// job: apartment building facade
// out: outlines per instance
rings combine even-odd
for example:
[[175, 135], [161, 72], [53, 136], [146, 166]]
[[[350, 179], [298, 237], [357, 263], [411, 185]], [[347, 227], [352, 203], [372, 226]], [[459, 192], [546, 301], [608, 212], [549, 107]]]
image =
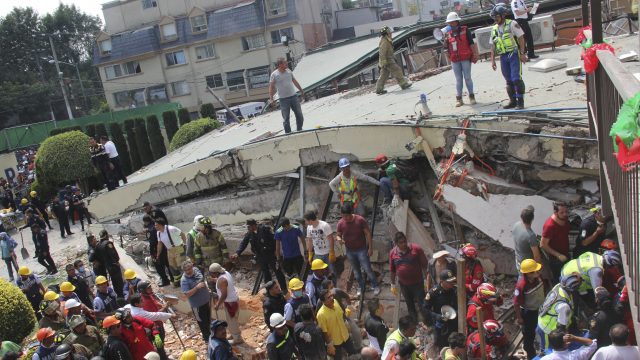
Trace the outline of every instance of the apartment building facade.
[[118, 0], [102, 5], [106, 28], [97, 36], [94, 63], [100, 74], [107, 101], [112, 109], [123, 109], [165, 102], [178, 102], [194, 113], [204, 103], [213, 103], [217, 108], [222, 107], [208, 91], [207, 86], [229, 105], [268, 99], [269, 76], [278, 57], [299, 57], [308, 49], [326, 44], [329, 39], [332, 18], [324, 14], [335, 12], [336, 2], [327, 0]]

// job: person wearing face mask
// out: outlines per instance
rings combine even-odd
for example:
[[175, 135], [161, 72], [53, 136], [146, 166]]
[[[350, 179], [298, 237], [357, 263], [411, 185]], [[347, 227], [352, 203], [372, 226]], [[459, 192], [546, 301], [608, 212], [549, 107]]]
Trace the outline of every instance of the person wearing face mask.
[[76, 260], [73, 264], [76, 270], [76, 274], [83, 280], [85, 281], [89, 288], [92, 293], [95, 286], [96, 274], [91, 270], [86, 268], [82, 260]]
[[215, 289], [217, 296], [214, 307], [216, 315], [221, 308], [224, 308], [225, 313], [229, 330], [233, 338], [230, 344], [235, 345], [244, 343], [239, 326], [239, 297], [235, 287], [235, 282], [232, 275], [227, 271], [218, 263], [212, 263], [209, 267], [209, 275], [211, 283], [215, 283]]
[[476, 104], [471, 76], [471, 62], [476, 63], [478, 56], [477, 45], [474, 44], [472, 32], [466, 26], [460, 25], [461, 19], [459, 15], [455, 12], [450, 12], [447, 16], [446, 21], [447, 25], [446, 29], [449, 30], [445, 34], [445, 42], [448, 48], [448, 53], [456, 79], [456, 108], [464, 105], [462, 97], [463, 79], [465, 83], [469, 94], [470, 105]]
[[287, 325], [292, 329], [295, 325], [295, 324], [302, 321], [302, 319], [299, 313], [299, 307], [304, 304], [311, 304], [309, 297], [305, 294], [303, 290], [304, 286], [304, 282], [299, 279], [294, 277], [289, 282], [289, 289], [291, 293], [291, 297], [287, 301], [284, 308], [284, 316], [287, 322]]

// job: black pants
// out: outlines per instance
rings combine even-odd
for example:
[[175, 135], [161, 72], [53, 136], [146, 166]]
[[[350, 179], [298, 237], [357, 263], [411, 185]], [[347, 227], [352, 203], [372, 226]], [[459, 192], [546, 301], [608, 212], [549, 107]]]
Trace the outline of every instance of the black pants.
[[43, 266], [50, 272], [54, 272], [58, 270], [57, 269], [55, 263], [50, 254], [49, 250], [40, 250], [38, 253], [38, 262]]
[[210, 331], [211, 315], [210, 304], [208, 301], [207, 303], [197, 308], [192, 308], [195, 317], [203, 337], [204, 341], [208, 343], [210, 336]]
[[536, 334], [536, 330], [538, 319], [538, 310], [528, 310], [522, 309], [522, 315], [524, 322], [522, 329], [523, 337], [523, 347], [527, 354], [528, 359], [531, 360], [537, 355], [535, 349], [534, 345]]
[[[75, 225], [75, 213], [76, 207], [71, 204], [69, 204], [68, 211], [68, 217], [71, 221], [71, 225]], [[71, 202], [69, 199], [69, 203]]]
[[534, 44], [531, 28], [530, 28], [528, 19], [516, 19], [517, 22], [523, 30], [525, 39], [528, 56], [533, 56], [535, 55]]
[[[171, 282], [170, 279], [174, 279], [170, 268], [168, 265], [168, 260], [167, 251], [164, 246], [159, 258], [155, 259], [154, 264], [154, 268], [155, 266], [157, 272], [161, 279], [163, 285], [167, 285]], [[158, 250], [152, 250], [152, 253], [156, 253]], [[168, 278], [167, 276], [168, 273]]]
[[47, 209], [39, 209], [42, 215], [42, 217], [45, 222], [49, 228], [50, 229], [52, 229], [52, 227], [50, 223], [49, 216], [46, 210]]
[[123, 286], [124, 288], [124, 283], [121, 270], [118, 264], [113, 265], [109, 266], [108, 265], [107, 270], [111, 279], [112, 286], [118, 297], [122, 298], [124, 297]]
[[280, 268], [276, 266], [276, 262], [275, 257], [268, 258], [264, 258], [259, 256], [258, 261], [261, 271], [263, 275], [263, 282], [268, 282], [272, 280], [271, 270], [273, 271], [280, 286], [285, 294], [287, 290], [287, 285], [285, 277], [283, 273]]
[[400, 289], [404, 298], [406, 302], [408, 311], [411, 316], [415, 319], [417, 319], [416, 302], [417, 302], [419, 306], [424, 299], [426, 295], [424, 289], [422, 280], [414, 285], [404, 285], [400, 284]]
[[61, 216], [57, 215], [57, 217], [61, 234], [61, 237], [64, 238], [65, 236], [65, 230], [67, 235], [71, 235], [72, 233], [70, 229], [69, 221], [65, 213], [63, 216]]
[[84, 219], [86, 216], [87, 222], [88, 224], [92, 224], [90, 215], [87, 208], [84, 206], [80, 207], [78, 207], [76, 208], [79, 214], [79, 218], [81, 225], [82, 230], [84, 230]]
[[304, 264], [304, 260], [302, 256], [298, 256], [293, 258], [284, 258], [282, 264], [284, 270], [287, 275], [294, 275], [298, 276], [298, 277], [302, 275], [302, 269]]
[[122, 179], [124, 184], [127, 184], [127, 179], [123, 172], [119, 156], [112, 158], [108, 160], [113, 164], [114, 168], [113, 171], [115, 176], [113, 177], [116, 179], [116, 183], [120, 182], [118, 181]]
[[349, 356], [352, 355], [356, 354], [358, 352], [353, 343], [352, 339], [350, 338], [343, 343], [339, 345], [335, 345], [336, 353], [335, 357], [334, 355], [334, 360], [348, 359]]

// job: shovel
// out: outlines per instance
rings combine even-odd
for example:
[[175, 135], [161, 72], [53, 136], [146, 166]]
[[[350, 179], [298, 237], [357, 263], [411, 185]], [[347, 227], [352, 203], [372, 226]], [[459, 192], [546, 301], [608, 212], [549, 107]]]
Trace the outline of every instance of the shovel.
[[[175, 315], [175, 311], [172, 309], [171, 305], [179, 301], [178, 297], [171, 295], [163, 294], [162, 297], [158, 296], [154, 294], [155, 297], [163, 302], [166, 302], [168, 306], [167, 307], [168, 312]], [[181, 344], [183, 348], [183, 351], [186, 351], [187, 349], [184, 343], [178, 330], [173, 321], [173, 319], [169, 319], [169, 321], [173, 328], [175, 332], [177, 337]]]
[[26, 249], [24, 245], [24, 241], [23, 236], [21, 231], [19, 231], [21, 239], [22, 246], [21, 251], [21, 255], [24, 261], [30, 258], [30, 256], [27, 249]]

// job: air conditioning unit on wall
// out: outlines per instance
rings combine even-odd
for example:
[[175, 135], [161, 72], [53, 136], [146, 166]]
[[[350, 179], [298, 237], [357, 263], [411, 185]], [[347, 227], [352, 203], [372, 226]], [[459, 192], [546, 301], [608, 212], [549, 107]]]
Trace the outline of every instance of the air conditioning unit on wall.
[[[534, 45], [545, 44], [553, 44], [555, 40], [555, 24], [552, 15], [543, 15], [545, 16], [534, 17], [529, 23], [534, 41]], [[476, 29], [475, 32], [475, 42], [477, 45], [479, 54], [485, 54], [490, 52], [491, 48], [489, 41], [491, 34], [492, 26]]]

